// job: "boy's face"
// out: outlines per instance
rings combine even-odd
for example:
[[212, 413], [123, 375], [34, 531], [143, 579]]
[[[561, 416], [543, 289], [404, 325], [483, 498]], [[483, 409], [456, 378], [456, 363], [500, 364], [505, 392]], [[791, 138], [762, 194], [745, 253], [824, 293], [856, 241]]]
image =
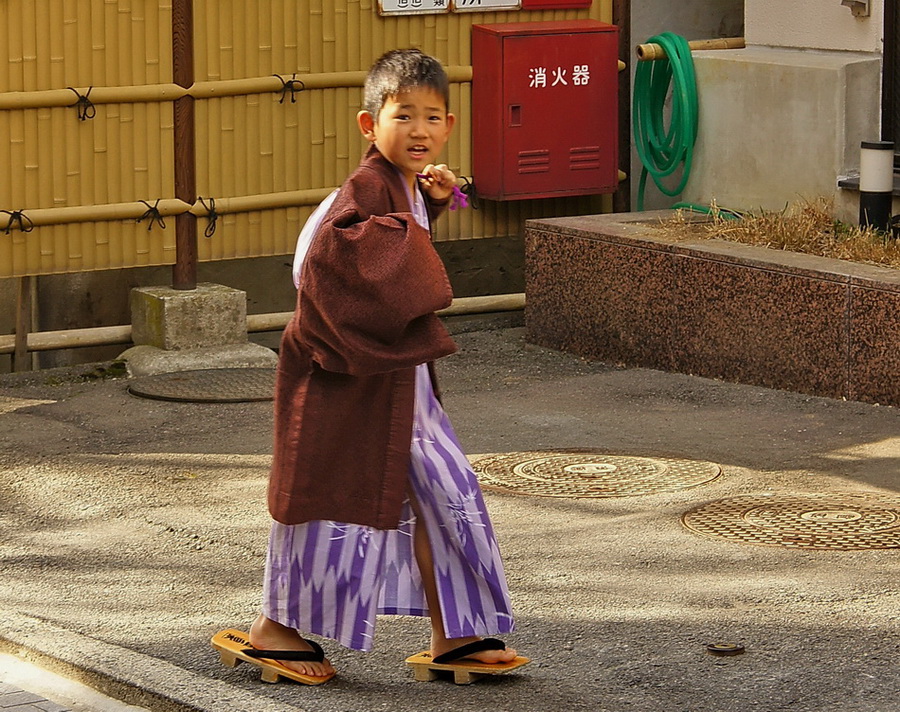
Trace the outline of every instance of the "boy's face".
[[455, 121], [454, 115], [447, 112], [445, 101], [441, 95], [430, 89], [411, 89], [388, 98], [376, 117], [365, 111], [360, 112], [357, 117], [360, 129], [365, 137], [376, 145], [380, 152], [399, 169], [410, 185], [415, 184], [415, 173], [420, 173], [426, 166], [435, 162], [445, 146]]

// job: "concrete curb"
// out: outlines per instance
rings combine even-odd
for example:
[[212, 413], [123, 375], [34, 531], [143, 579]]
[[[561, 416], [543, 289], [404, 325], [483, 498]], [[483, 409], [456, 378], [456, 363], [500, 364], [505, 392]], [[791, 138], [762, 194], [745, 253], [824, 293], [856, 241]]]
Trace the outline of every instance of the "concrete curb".
[[42, 666], [58, 674], [82, 683], [102, 693], [127, 704], [150, 708], [156, 712], [284, 712], [310, 712], [307, 709], [243, 691], [230, 684], [200, 676], [163, 660], [75, 633], [50, 622], [8, 611], [3, 611], [5, 627], [0, 633], [0, 652], [8, 653]]

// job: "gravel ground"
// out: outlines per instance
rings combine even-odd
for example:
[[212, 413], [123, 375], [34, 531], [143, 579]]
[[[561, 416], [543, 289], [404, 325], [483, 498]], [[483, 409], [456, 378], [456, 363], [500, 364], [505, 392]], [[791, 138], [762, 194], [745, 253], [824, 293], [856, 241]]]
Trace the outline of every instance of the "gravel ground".
[[[460, 352], [439, 364], [446, 407], [468, 452], [482, 454], [557, 448], [589, 448], [636, 457], [674, 457], [718, 463], [723, 474], [703, 486], [649, 495], [595, 499], [532, 497], [486, 490], [505, 561], [519, 627], [509, 641], [534, 662], [517, 674], [458, 687], [448, 682], [416, 683], [402, 661], [426, 642], [425, 622], [410, 618], [381, 618], [375, 652], [362, 655], [323, 641], [340, 675], [322, 688], [260, 684], [251, 667], [224, 668], [207, 643], [218, 628], [246, 626], [257, 611], [268, 524], [264, 498], [272, 428], [270, 403], [208, 404], [159, 402], [129, 396], [124, 378], [82, 379], [82, 373], [104, 376], [103, 365], [0, 377], [0, 524], [0, 609], [8, 622], [0, 633], [4, 648], [45, 657], [134, 703], [160, 710], [444, 710], [708, 712], [759, 710], [892, 712], [900, 710], [900, 558], [897, 550], [826, 551], [742, 544], [698, 535], [683, 527], [680, 515], [702, 503], [740, 495], [871, 494], [900, 511], [900, 410], [824, 399], [647, 370], [627, 370], [527, 345], [522, 327], [470, 330], [463, 324], [456, 327]], [[746, 648], [740, 657], [715, 657], [705, 650], [708, 643], [740, 643]]]

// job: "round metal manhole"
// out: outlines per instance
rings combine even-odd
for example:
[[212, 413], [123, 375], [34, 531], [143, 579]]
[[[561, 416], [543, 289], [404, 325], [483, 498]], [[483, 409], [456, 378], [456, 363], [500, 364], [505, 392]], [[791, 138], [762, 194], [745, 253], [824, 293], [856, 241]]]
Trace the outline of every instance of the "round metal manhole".
[[685, 527], [700, 534], [742, 543], [809, 549], [854, 550], [900, 548], [900, 498], [865, 494], [810, 494], [806, 495], [778, 495], [742, 496], [701, 505], [681, 516]]
[[512, 493], [546, 497], [599, 498], [636, 496], [681, 490], [710, 482], [721, 474], [721, 468], [714, 463], [666, 458], [650, 458], [607, 454], [591, 450], [573, 450], [557, 451], [549, 450], [472, 456], [472, 464], [482, 485], [488, 488]]
[[251, 402], [272, 400], [274, 396], [275, 370], [264, 368], [222, 368], [174, 372], [142, 377], [133, 380], [128, 387], [128, 391], [135, 396], [152, 399], [169, 401], [222, 403]]

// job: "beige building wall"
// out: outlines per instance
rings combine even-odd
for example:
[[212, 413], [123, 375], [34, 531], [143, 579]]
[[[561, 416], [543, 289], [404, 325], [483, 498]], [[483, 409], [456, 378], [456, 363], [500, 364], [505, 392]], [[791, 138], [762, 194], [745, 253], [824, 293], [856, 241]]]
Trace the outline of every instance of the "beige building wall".
[[869, 0], [869, 16], [854, 17], [849, 7], [841, 4], [841, 0], [745, 0], [746, 35], [747, 44], [792, 48], [810, 48], [824, 50], [867, 52], [881, 52], [884, 0]]

